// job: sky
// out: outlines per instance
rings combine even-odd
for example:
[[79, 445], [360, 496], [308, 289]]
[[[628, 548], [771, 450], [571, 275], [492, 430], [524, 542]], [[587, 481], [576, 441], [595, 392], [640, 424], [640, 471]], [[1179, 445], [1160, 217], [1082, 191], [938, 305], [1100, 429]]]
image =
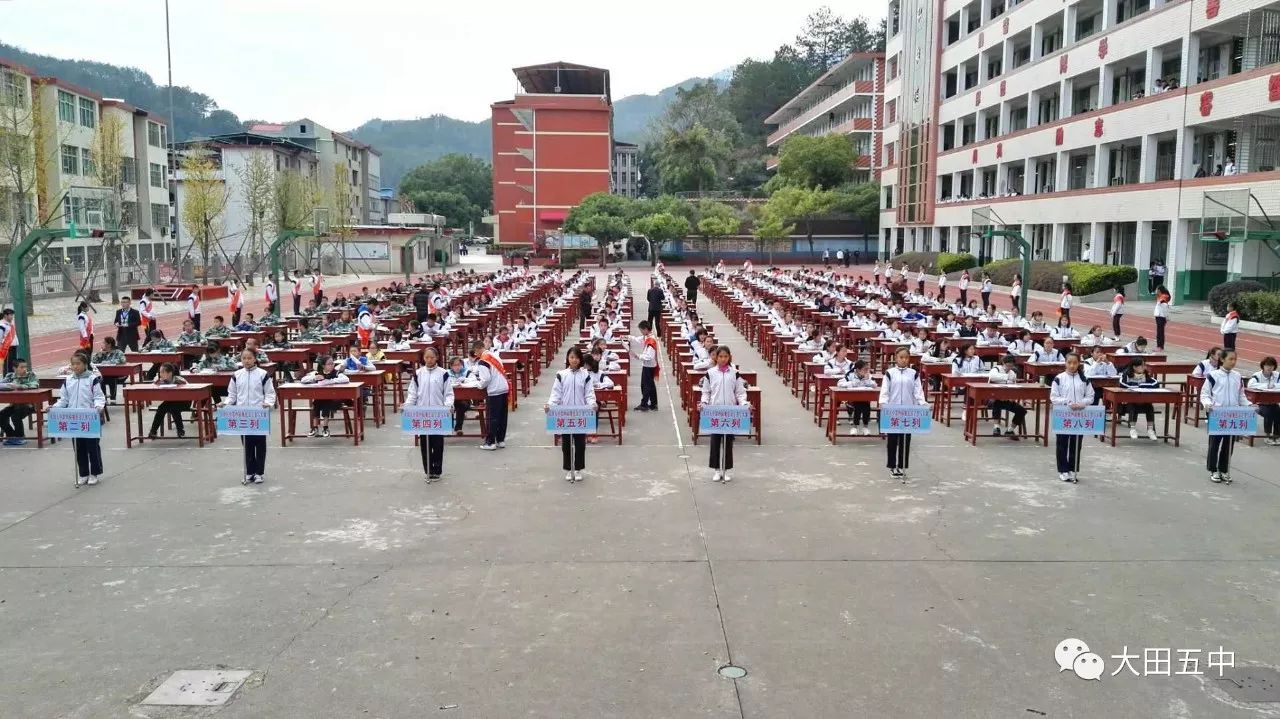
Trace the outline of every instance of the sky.
[[[174, 84], [203, 92], [243, 119], [284, 121], [306, 116], [334, 129], [351, 129], [371, 118], [408, 119], [441, 113], [464, 120], [486, 120], [491, 102], [511, 97], [517, 88], [511, 67], [561, 60], [610, 69], [614, 100], [633, 94], [650, 94], [691, 77], [715, 74], [748, 57], [769, 57], [777, 46], [794, 38], [808, 14], [829, 3], [845, 16], [883, 17], [887, 3], [873, 0], [833, 3], [818, 0], [649, 0], [621, 3], [604, 0], [401, 0], [170, 0]], [[0, 0], [0, 40], [36, 53], [138, 67], [166, 85], [165, 0]]]

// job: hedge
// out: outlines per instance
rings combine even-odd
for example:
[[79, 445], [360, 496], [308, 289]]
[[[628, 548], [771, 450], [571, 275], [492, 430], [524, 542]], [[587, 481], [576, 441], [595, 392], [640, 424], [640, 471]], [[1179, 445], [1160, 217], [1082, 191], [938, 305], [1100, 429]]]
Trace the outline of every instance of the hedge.
[[1280, 292], [1258, 291], [1243, 293], [1237, 296], [1236, 301], [1242, 318], [1249, 321], [1275, 325], [1280, 325]]
[[1246, 293], [1265, 292], [1268, 288], [1259, 282], [1248, 280], [1242, 280], [1222, 283], [1211, 288], [1208, 294], [1208, 301], [1214, 314], [1218, 316], [1225, 316], [1227, 312], [1227, 306], [1230, 302], [1238, 300], [1239, 295]]
[[[1109, 290], [1136, 282], [1138, 272], [1134, 267], [1075, 262], [1059, 262], [1037, 261], [1032, 263], [1030, 278], [1023, 277], [1025, 286], [1030, 290], [1056, 293], [1061, 290], [1062, 276], [1067, 274], [1075, 295], [1082, 296]], [[1007, 259], [993, 262], [983, 266], [982, 271], [991, 276], [994, 284], [1011, 287], [1014, 275], [1021, 272], [1021, 259]]]
[[913, 270], [922, 265], [929, 269], [935, 269], [946, 273], [957, 272], [977, 266], [977, 260], [972, 254], [921, 252], [908, 252], [897, 255], [890, 260], [894, 267], [900, 267], [904, 262]]

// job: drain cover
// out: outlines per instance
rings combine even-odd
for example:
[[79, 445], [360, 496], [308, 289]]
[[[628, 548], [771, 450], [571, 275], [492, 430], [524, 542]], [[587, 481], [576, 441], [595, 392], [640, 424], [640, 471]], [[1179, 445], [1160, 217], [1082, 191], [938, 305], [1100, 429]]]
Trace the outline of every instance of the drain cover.
[[721, 676], [732, 679], [739, 679], [744, 677], [747, 675], [747, 671], [741, 667], [733, 665], [726, 665], [719, 668], [718, 672]]
[[1215, 684], [1234, 699], [1244, 702], [1280, 702], [1280, 671], [1263, 667], [1240, 666], [1224, 669], [1222, 678], [1215, 677]]
[[181, 670], [173, 673], [154, 691], [142, 701], [142, 705], [181, 706], [216, 706], [225, 704], [252, 674], [252, 671], [232, 670]]

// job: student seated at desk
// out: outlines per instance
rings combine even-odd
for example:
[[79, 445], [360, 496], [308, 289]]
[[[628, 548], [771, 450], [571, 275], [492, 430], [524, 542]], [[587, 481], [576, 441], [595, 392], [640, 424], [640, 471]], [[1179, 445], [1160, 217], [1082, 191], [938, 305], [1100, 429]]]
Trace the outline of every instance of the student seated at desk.
[[[990, 404], [992, 418], [996, 425], [993, 431], [994, 436], [1001, 436], [1001, 428], [1002, 412], [1007, 412], [1012, 418], [1012, 425], [1017, 431], [1009, 427], [1008, 417], [1005, 418], [1005, 427], [1003, 435], [1013, 440], [1020, 440], [1020, 434], [1026, 434], [1025, 421], [1027, 410], [1021, 403], [1011, 400], [992, 400]], [[1017, 358], [1012, 355], [1007, 355], [991, 369], [987, 380], [993, 384], [1016, 384], [1019, 380]]]
[[[1280, 404], [1259, 402], [1257, 412], [1263, 419], [1263, 431], [1267, 438], [1263, 441], [1269, 446], [1280, 446]], [[1263, 358], [1260, 363], [1260, 371], [1250, 377], [1247, 388], [1259, 390], [1274, 390], [1280, 387], [1280, 377], [1277, 372], [1277, 361], [1275, 357], [1268, 356]]]
[[805, 351], [815, 351], [824, 350], [830, 345], [831, 340], [825, 339], [815, 330], [805, 336], [800, 344], [798, 349]]
[[[125, 356], [123, 351], [118, 348], [114, 337], [105, 337], [102, 342], [102, 350], [92, 356], [92, 365], [96, 367], [101, 365], [116, 366], [125, 364]], [[113, 405], [117, 403], [117, 388], [123, 382], [123, 378], [115, 377], [108, 378], [102, 377], [101, 382], [109, 403]]]
[[231, 328], [226, 326], [224, 318], [220, 315], [214, 317], [214, 322], [212, 326], [204, 332], [205, 339], [216, 339], [229, 337], [231, 333]]
[[[148, 437], [153, 440], [157, 439], [166, 416], [171, 416], [178, 438], [185, 438], [185, 429], [181, 413], [191, 410], [190, 402], [166, 400], [160, 403], [154, 415]], [[153, 381], [154, 386], [180, 386], [188, 384], [187, 380], [179, 375], [177, 367], [171, 363], [164, 363], [159, 368], [158, 374]]]
[[[1149, 390], [1159, 388], [1160, 384], [1150, 372], [1146, 362], [1141, 358], [1135, 358], [1120, 376], [1120, 386], [1129, 389]], [[1154, 441], [1158, 439], [1154, 425], [1154, 406], [1150, 403], [1127, 404], [1128, 414], [1128, 421], [1130, 428], [1129, 435], [1131, 439], [1138, 439], [1137, 416], [1140, 411], [1145, 415], [1148, 438]], [[1117, 407], [1117, 415], [1120, 413]]]
[[1023, 329], [1018, 332], [1017, 338], [1009, 346], [1010, 353], [1018, 355], [1031, 356], [1036, 350], [1036, 343], [1031, 339], [1030, 330]]
[[[700, 330], [695, 342], [691, 346], [693, 354], [693, 369], [697, 371], [707, 371], [714, 363], [712, 354], [715, 344], [707, 330]], [[600, 362], [603, 362], [603, 347], [599, 346], [592, 349], [592, 355], [601, 354]], [[814, 361], [820, 361], [815, 358]]]
[[933, 349], [935, 343], [929, 339], [929, 331], [925, 328], [916, 328], [915, 335], [910, 341], [909, 348], [912, 354], [928, 355]]
[[975, 318], [966, 315], [963, 326], [958, 331], [958, 336], [964, 338], [977, 338], [980, 333], [975, 323]]
[[852, 364], [848, 357], [848, 349], [842, 343], [835, 343], [832, 347], [833, 353], [832, 357], [825, 362], [823, 373], [826, 376], [845, 377], [852, 369]]
[[[300, 382], [304, 384], [320, 386], [349, 384], [350, 380], [342, 373], [338, 369], [333, 357], [327, 356], [323, 358], [319, 369], [302, 378]], [[319, 420], [318, 427], [313, 416], [313, 425], [309, 433], [309, 437], [330, 437], [329, 424], [337, 410], [343, 406], [343, 400], [322, 399], [313, 402], [312, 408]]]
[[1044, 340], [1043, 345], [1035, 350], [1032, 354], [1032, 361], [1038, 363], [1060, 363], [1065, 362], [1065, 358], [1061, 351], [1055, 348], [1054, 338], [1049, 337]]
[[1091, 326], [1087, 332], [1079, 338], [1081, 346], [1088, 346], [1092, 347], [1105, 342], [1107, 338], [1102, 334], [1099, 326]]
[[1136, 339], [1123, 346], [1118, 352], [1119, 354], [1132, 355], [1140, 355], [1147, 354], [1148, 350], [1148, 340], [1142, 336], [1138, 336]]
[[1036, 310], [1032, 312], [1030, 318], [1022, 320], [1023, 326], [1033, 332], [1042, 332], [1050, 330], [1044, 320], [1043, 311]]
[[[834, 356], [834, 347], [839, 343], [833, 339], [826, 339], [822, 344], [820, 348], [813, 356], [811, 362], [824, 363]], [[807, 349], [802, 346], [802, 349]]]
[[1207, 351], [1205, 359], [1199, 362], [1193, 371], [1191, 376], [1198, 377], [1205, 377], [1221, 366], [1222, 358], [1224, 353], [1221, 347], [1214, 346]]
[[590, 339], [594, 340], [601, 339], [607, 342], [613, 342], [613, 332], [610, 328], [607, 320], [602, 317], [597, 322], [591, 331], [590, 335]]
[[[593, 351], [597, 348], [600, 348], [605, 365], [617, 365], [620, 370], [620, 356], [615, 352], [609, 349], [605, 340], [602, 339], [592, 340], [591, 346]], [[611, 369], [607, 371], [618, 371], [615, 369]]]
[[[1089, 379], [1100, 377], [1117, 377], [1119, 373], [1102, 347], [1095, 346], [1092, 351], [1092, 355], [1089, 360], [1085, 363], [1085, 376]], [[1101, 393], [1096, 393], [1100, 396]]]
[[412, 349], [411, 341], [406, 337], [403, 330], [396, 329], [392, 332], [390, 340], [388, 342], [388, 349], [394, 351], [407, 351]]
[[252, 331], [257, 328], [253, 313], [246, 313], [244, 320], [234, 327], [235, 331], [242, 332]]
[[943, 320], [938, 323], [937, 329], [942, 332], [949, 332], [954, 333], [958, 332], [962, 329], [962, 325], [958, 322], [954, 313], [948, 312]]
[[[25, 437], [24, 423], [36, 410], [32, 404], [12, 404], [0, 407], [0, 430], [4, 436], [3, 444], [11, 446], [20, 446], [26, 444]], [[39, 382], [35, 373], [29, 369], [27, 361], [18, 357], [14, 362], [14, 371], [0, 378], [0, 390], [30, 390], [39, 388]]]
[[970, 375], [977, 374], [982, 374], [986, 372], [984, 364], [981, 358], [976, 355], [977, 348], [976, 344], [971, 343], [964, 346], [960, 354], [953, 361], [954, 372], [958, 374]]
[[[257, 338], [248, 338], [245, 342], [243, 350], [252, 352], [255, 356], [256, 364], [262, 364], [270, 362], [267, 356], [259, 346]], [[233, 361], [233, 369], [240, 369], [244, 364], [234, 356], [228, 353], [227, 358]]]
[[1065, 316], [1060, 316], [1057, 324], [1051, 331], [1051, 335], [1054, 339], [1061, 340], [1073, 340], [1079, 338], [1079, 334], [1071, 325], [1069, 317]]
[[1008, 343], [1002, 334], [995, 328], [987, 327], [978, 335], [977, 343], [981, 346], [987, 347], [994, 346], [1003, 347]]
[[902, 342], [905, 338], [904, 334], [899, 327], [899, 320], [896, 318], [889, 318], [886, 325], [881, 331], [881, 337], [896, 342]]
[[[875, 389], [879, 386], [871, 376], [869, 364], [864, 360], [857, 360], [846, 375], [836, 383], [837, 388], [844, 389]], [[866, 436], [870, 435], [869, 425], [870, 421], [870, 402], [848, 402], [846, 407], [851, 423], [849, 435], [853, 436], [860, 431], [861, 435]]]

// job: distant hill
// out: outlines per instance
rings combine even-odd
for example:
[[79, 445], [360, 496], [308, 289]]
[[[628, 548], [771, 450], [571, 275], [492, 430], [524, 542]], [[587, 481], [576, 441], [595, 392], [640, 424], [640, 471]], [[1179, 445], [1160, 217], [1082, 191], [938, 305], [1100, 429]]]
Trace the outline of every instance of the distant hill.
[[[385, 186], [396, 187], [403, 176], [420, 164], [450, 153], [470, 154], [489, 161], [491, 157], [491, 134], [489, 121], [470, 122], [438, 115], [414, 120], [370, 120], [349, 133], [356, 138], [373, 145], [382, 152], [382, 181]], [[67, 60], [28, 52], [0, 42], [0, 56], [31, 68], [39, 74], [55, 76], [107, 97], [121, 98], [132, 104], [161, 115], [169, 114], [168, 86], [157, 83], [143, 70], [84, 60]], [[175, 87], [174, 92], [174, 136], [178, 141], [240, 131], [246, 126], [234, 113], [220, 108], [213, 98], [186, 87]], [[647, 127], [652, 119], [664, 112], [678, 90], [702, 82], [704, 78], [692, 78], [650, 95], [631, 95], [615, 101], [614, 131], [618, 139], [639, 144], [644, 141]], [[715, 74], [712, 78], [722, 85], [727, 84], [732, 70]], [[273, 118], [277, 121], [295, 118]]]

